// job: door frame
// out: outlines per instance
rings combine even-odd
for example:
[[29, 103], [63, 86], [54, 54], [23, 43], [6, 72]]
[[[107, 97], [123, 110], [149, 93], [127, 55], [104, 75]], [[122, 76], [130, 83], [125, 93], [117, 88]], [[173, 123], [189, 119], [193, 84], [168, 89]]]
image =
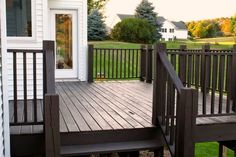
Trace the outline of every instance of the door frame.
[[[69, 9], [50, 9], [50, 35], [52, 39], [52, 40], [56, 41], [56, 36], [55, 32], [56, 30], [55, 19], [55, 15], [58, 14], [71, 14], [72, 16], [72, 59], [72, 69], [57, 69], [55, 63], [55, 78], [58, 79], [77, 79], [78, 77], [78, 45], [77, 47], [78, 39], [78, 17], [77, 19], [78, 15], [77, 10]], [[57, 53], [56, 47], [56, 43], [55, 46], [55, 52]], [[55, 61], [56, 59], [56, 53], [55, 55]]]

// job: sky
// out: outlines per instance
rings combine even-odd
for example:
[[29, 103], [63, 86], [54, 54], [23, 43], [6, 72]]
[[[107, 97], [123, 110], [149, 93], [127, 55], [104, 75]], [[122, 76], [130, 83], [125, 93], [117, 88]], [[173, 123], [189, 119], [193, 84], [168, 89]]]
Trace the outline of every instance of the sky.
[[[209, 19], [219, 17], [228, 17], [232, 16], [236, 14], [236, 0], [149, 0], [155, 6], [155, 10], [158, 14], [158, 16], [162, 16], [166, 18], [167, 19], [177, 21], [184, 21], [186, 22], [194, 20]], [[111, 23], [113, 19], [114, 21], [114, 16], [119, 13], [126, 14], [134, 14], [134, 11], [136, 7], [141, 1], [142, 0], [109, 0], [105, 8], [106, 23]]]

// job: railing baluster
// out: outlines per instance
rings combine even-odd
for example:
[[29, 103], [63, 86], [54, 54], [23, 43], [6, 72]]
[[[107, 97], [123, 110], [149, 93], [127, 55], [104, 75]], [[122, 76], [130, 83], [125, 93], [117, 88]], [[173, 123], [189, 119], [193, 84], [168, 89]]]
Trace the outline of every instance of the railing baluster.
[[132, 50], [132, 78], [134, 78], [134, 69], [135, 61], [135, 57], [134, 50]]
[[225, 57], [224, 55], [220, 55], [220, 59], [219, 72], [219, 106], [218, 113], [222, 113], [222, 110], [223, 96], [224, 80], [225, 62]]
[[126, 73], [127, 63], [126, 59], [127, 51], [126, 49], [124, 52], [124, 79], [126, 79]]
[[227, 71], [226, 69], [227, 73], [226, 77], [227, 81], [227, 84], [226, 89], [227, 93], [226, 108], [226, 113], [229, 113], [230, 111], [230, 106], [232, 94], [231, 91], [232, 93], [231, 88], [232, 76], [233, 70], [231, 64], [232, 66], [232, 55], [228, 55], [227, 58]]
[[110, 65], [111, 67], [110, 61], [111, 63], [110, 56], [110, 49], [108, 49], [108, 61], [107, 59], [108, 65], [108, 79], [110, 79]]
[[195, 84], [197, 91], [199, 88], [199, 77], [200, 71], [199, 73], [200, 67], [200, 55], [197, 54], [196, 56], [195, 63]]
[[218, 64], [218, 57], [219, 56], [215, 55], [213, 57], [213, 64], [212, 79], [212, 86], [211, 101], [211, 114], [214, 114], [215, 110], [214, 112], [215, 108], [215, 94], [217, 82], [217, 78]]
[[121, 48], [120, 53], [120, 79], [122, 79], [122, 71], [123, 73], [122, 69], [123, 65], [122, 67], [123, 63], [123, 54], [122, 56], [123, 52]]
[[100, 68], [99, 66], [100, 71], [99, 75], [101, 76], [99, 76], [101, 80], [102, 76], [102, 50], [101, 49], [99, 50], [100, 56], [99, 60], [100, 62]]
[[103, 63], [104, 67], [103, 70], [104, 68], [103, 77], [105, 80], [106, 76], [106, 49], [104, 49], [104, 53], [102, 54], [104, 54], [103, 59], [104, 57], [104, 65]]
[[136, 50], [136, 78], [140, 77], [138, 75], [138, 69], [139, 65], [138, 67], [139, 63], [138, 65], [139, 59], [139, 50]]
[[13, 74], [14, 88], [13, 86], [14, 90], [13, 88], [14, 92], [14, 123], [17, 123], [18, 121], [18, 109], [17, 94], [17, 60], [16, 56], [17, 56], [16, 52], [13, 52]]
[[24, 82], [23, 80], [24, 95], [24, 121], [26, 122], [28, 121], [28, 117], [27, 110], [28, 112], [27, 107], [28, 109], [27, 102], [27, 65], [26, 56], [26, 52], [23, 52], [23, 76]]
[[97, 80], [98, 67], [98, 52], [96, 48], [95, 50], [95, 56], [96, 54], [95, 61], [95, 66], [96, 64], [95, 73], [95, 77]]
[[114, 79], [114, 77], [115, 65], [114, 66], [115, 62], [114, 53], [114, 48], [112, 51], [112, 79]]
[[37, 53], [33, 52], [33, 93], [34, 107], [34, 121], [37, 122], [37, 65], [36, 67], [37, 63], [36, 58], [36, 54]]
[[116, 80], [118, 77], [118, 63], [119, 59], [118, 61], [119, 58], [119, 54], [117, 49], [116, 52]]
[[130, 54], [131, 52], [129, 48], [128, 55], [128, 76], [130, 79]]
[[191, 87], [191, 83], [192, 73], [192, 55], [189, 55], [187, 56], [188, 60], [188, 76], [187, 74], [188, 78], [186, 79], [188, 79], [187, 83], [188, 87]]

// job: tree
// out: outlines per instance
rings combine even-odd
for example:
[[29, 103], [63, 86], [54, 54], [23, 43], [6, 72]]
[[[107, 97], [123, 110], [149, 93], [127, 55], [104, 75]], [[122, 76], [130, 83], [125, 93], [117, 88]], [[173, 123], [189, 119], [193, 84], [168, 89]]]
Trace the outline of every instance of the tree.
[[161, 29], [161, 25], [158, 24], [157, 19], [157, 13], [153, 10], [155, 9], [152, 3], [148, 2], [148, 0], [142, 0], [140, 4], [137, 7], [135, 11], [135, 17], [138, 18], [147, 20], [149, 23], [156, 27], [157, 31], [156, 32], [156, 40], [159, 40], [161, 38], [161, 34], [159, 32]]
[[234, 41], [236, 44], [236, 13], [234, 16], [230, 18], [230, 28], [231, 32], [234, 37]]
[[149, 23], [147, 20], [143, 19], [133, 18], [129, 18], [131, 19], [125, 19], [118, 23], [113, 29], [111, 35], [112, 39], [120, 41], [129, 42], [141, 43], [144, 44], [153, 43], [156, 41], [155, 36], [156, 31], [156, 27]]
[[90, 13], [94, 10], [102, 10], [100, 9], [104, 8], [105, 5], [108, 0], [88, 0], [88, 14], [92, 14]]
[[93, 10], [95, 11], [92, 11], [90, 15], [88, 17], [88, 40], [104, 40], [106, 37], [106, 28], [104, 23], [102, 14], [97, 10]]

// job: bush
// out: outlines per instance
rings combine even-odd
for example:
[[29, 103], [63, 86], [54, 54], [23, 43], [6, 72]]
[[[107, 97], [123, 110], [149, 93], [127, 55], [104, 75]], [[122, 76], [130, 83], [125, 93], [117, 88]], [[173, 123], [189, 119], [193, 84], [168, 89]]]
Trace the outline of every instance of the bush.
[[129, 19], [125, 19], [118, 23], [113, 29], [111, 33], [111, 35], [112, 39], [120, 41], [129, 42], [139, 43], [143, 43], [147, 44], [148, 43], [152, 43], [156, 41], [157, 28], [148, 22], [147, 20], [135, 18], [131, 18]]

